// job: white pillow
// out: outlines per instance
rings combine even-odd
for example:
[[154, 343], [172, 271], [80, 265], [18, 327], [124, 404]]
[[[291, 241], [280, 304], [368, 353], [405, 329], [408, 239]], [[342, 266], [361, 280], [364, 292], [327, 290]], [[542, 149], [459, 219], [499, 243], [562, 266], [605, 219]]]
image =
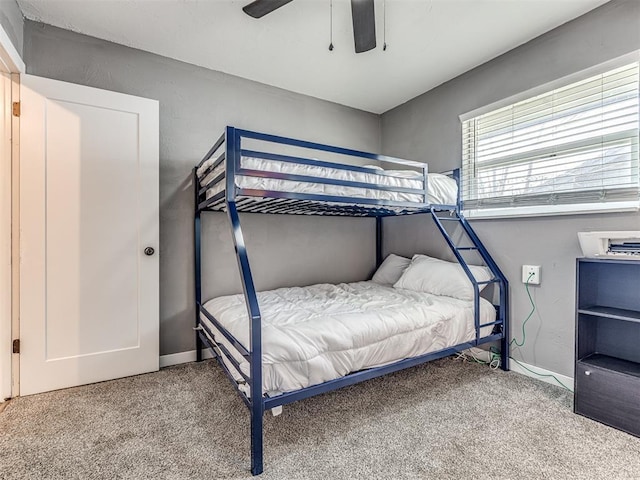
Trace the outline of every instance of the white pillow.
[[[474, 296], [473, 285], [458, 262], [454, 263], [422, 255], [414, 255], [410, 264], [399, 279], [393, 286], [397, 288], [429, 293], [435, 295], [454, 297], [463, 300], [473, 300]], [[486, 281], [492, 279], [492, 274], [487, 267], [468, 265], [476, 281]], [[479, 285], [481, 291], [487, 284]]]
[[381, 285], [386, 285], [390, 286], [397, 282], [411, 262], [409, 258], [402, 257], [394, 254], [389, 254], [377, 270], [371, 279], [372, 281]]

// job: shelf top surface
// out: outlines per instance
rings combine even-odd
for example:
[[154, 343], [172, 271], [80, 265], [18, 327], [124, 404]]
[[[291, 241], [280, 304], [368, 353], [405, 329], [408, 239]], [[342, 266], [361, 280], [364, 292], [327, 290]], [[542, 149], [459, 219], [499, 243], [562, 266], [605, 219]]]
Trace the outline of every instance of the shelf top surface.
[[582, 307], [578, 308], [578, 313], [600, 316], [616, 319], [631, 321], [640, 322], [640, 311], [624, 309], [598, 305], [594, 305], [592, 306]]
[[595, 353], [578, 361], [583, 364], [617, 372], [623, 374], [631, 375], [640, 378], [640, 363], [635, 362], [622, 359], [603, 354]]
[[633, 265], [634, 264], [640, 266], [640, 257], [627, 258], [617, 257], [581, 257], [576, 259], [578, 263], [616, 263]]

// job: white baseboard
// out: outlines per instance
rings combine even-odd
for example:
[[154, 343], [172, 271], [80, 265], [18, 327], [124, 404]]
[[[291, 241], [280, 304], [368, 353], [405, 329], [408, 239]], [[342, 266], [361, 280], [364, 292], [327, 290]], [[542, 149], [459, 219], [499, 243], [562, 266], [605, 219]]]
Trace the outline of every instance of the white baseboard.
[[[196, 354], [196, 350], [190, 350], [192, 351], [181, 352], [173, 354], [163, 355], [160, 356], [159, 363], [160, 368], [162, 368], [170, 366], [184, 363], [195, 362], [197, 357]], [[203, 349], [203, 359], [209, 359], [214, 357], [209, 349]]]
[[543, 375], [553, 375], [567, 388], [572, 392], [574, 389], [574, 378], [550, 371], [536, 366], [530, 365], [519, 360], [510, 359], [510, 370], [524, 375], [556, 386], [560, 386], [554, 378], [550, 376], [540, 376]]

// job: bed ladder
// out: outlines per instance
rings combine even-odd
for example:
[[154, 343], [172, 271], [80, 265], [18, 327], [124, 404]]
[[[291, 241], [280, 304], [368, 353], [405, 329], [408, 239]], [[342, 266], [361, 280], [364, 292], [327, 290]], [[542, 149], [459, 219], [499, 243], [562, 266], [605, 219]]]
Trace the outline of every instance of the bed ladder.
[[[480, 328], [492, 325], [500, 325], [502, 337], [501, 342], [501, 368], [509, 371], [509, 329], [508, 314], [509, 310], [508, 301], [508, 281], [487, 250], [471, 226], [458, 209], [445, 210], [431, 207], [430, 212], [435, 223], [449, 247], [474, 286], [474, 316], [476, 335], [476, 346], [480, 337]], [[499, 289], [499, 303], [496, 307], [497, 317], [496, 321], [485, 324], [480, 324], [479, 293], [480, 287], [489, 284], [496, 284]], [[486, 281], [476, 281], [462, 253], [471, 251], [476, 252], [492, 273], [492, 278]], [[443, 222], [454, 222], [461, 227], [464, 234], [470, 241], [471, 245], [456, 245], [445, 227]]]

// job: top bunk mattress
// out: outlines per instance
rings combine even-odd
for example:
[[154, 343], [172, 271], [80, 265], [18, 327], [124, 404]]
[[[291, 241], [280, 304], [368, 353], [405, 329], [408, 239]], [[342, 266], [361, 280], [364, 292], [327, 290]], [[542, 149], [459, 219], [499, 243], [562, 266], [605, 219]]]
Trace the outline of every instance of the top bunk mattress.
[[[263, 392], [272, 396], [318, 384], [358, 371], [437, 351], [475, 339], [473, 302], [385, 286], [369, 281], [337, 285], [322, 284], [305, 287], [284, 288], [257, 293], [262, 316]], [[215, 298], [204, 304], [204, 308], [216, 318], [246, 348], [249, 344], [249, 323], [244, 296], [240, 294]], [[202, 313], [201, 320], [213, 332], [216, 342], [221, 343], [235, 356], [245, 374], [249, 375], [249, 364], [225, 339]], [[480, 325], [495, 321], [496, 313], [494, 305], [480, 297]], [[481, 337], [491, 335], [492, 326], [481, 328]], [[241, 380], [240, 375], [235, 372], [236, 380]]]
[[[424, 175], [414, 170], [385, 170], [377, 166], [365, 166], [368, 168], [385, 173], [384, 175], [319, 166], [293, 163], [250, 157], [241, 157], [241, 167], [247, 169], [295, 175], [300, 175], [353, 182], [371, 183], [383, 186], [423, 190]], [[305, 182], [245, 175], [237, 175], [235, 179], [236, 186], [244, 189], [326, 195], [330, 196], [375, 199], [415, 203], [424, 203], [424, 196], [420, 194], [309, 182]], [[428, 176], [428, 203], [438, 205], [456, 205], [458, 188], [455, 180], [445, 175], [430, 172]], [[207, 170], [215, 161], [211, 158], [202, 164], [197, 171], [201, 186], [205, 186], [223, 172], [225, 167], [223, 162], [207, 174]], [[206, 190], [206, 200], [225, 190], [225, 180], [223, 179]]]

